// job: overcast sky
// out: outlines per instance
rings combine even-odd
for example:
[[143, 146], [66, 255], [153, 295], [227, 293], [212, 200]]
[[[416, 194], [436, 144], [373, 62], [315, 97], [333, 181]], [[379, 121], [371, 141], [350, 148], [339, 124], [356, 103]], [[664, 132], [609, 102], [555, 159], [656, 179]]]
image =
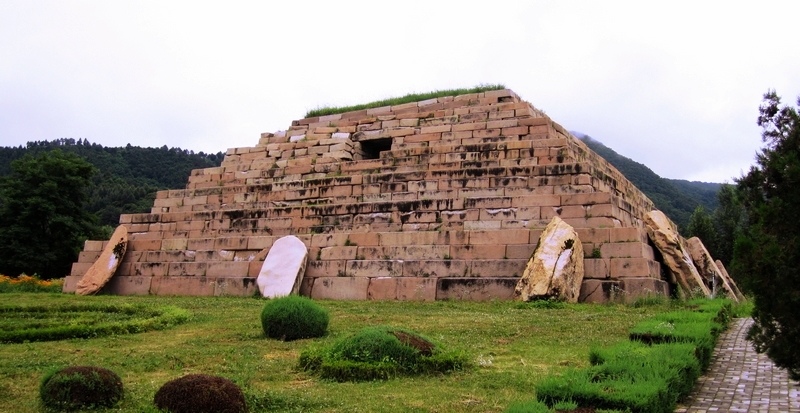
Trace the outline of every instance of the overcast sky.
[[569, 130], [585, 133], [665, 177], [718, 182], [730, 181], [748, 169], [761, 142], [756, 120], [762, 95], [773, 87], [787, 104], [795, 104], [800, 91], [800, 51], [796, 20], [800, 13], [800, 1], [760, 2], [741, 7], [735, 2], [608, 2], [586, 1], [396, 2], [298, 1], [268, 2], [84, 1], [0, 1], [0, 146], [18, 146], [37, 139], [82, 138], [107, 146], [166, 146], [209, 152], [257, 144], [260, 133], [283, 130], [310, 109], [323, 105], [350, 105], [417, 92], [473, 86], [483, 83], [502, 83]]

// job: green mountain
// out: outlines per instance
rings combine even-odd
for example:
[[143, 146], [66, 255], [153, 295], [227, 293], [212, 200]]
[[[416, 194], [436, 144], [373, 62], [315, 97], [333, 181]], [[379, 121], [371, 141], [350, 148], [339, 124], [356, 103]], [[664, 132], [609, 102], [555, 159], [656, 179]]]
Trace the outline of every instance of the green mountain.
[[157, 191], [165, 189], [179, 189], [185, 187], [192, 169], [220, 166], [224, 156], [222, 152], [214, 154], [196, 153], [178, 148], [143, 148], [129, 144], [125, 147], [107, 147], [81, 139], [60, 139], [51, 141], [28, 142], [26, 146], [10, 147], [0, 147], [0, 176], [8, 175], [11, 171], [11, 162], [28, 154], [35, 156], [39, 153], [58, 149], [64, 152], [70, 152], [82, 157], [98, 169], [92, 178], [94, 185], [90, 192], [90, 202], [86, 209], [98, 216], [101, 225], [117, 226], [120, 213], [150, 212]]
[[692, 213], [701, 204], [709, 214], [718, 207], [716, 195], [722, 184], [662, 178], [646, 166], [631, 159], [618, 154], [612, 149], [586, 135], [579, 132], [571, 132], [576, 136], [625, 175], [631, 182], [651, 199], [658, 209], [662, 211], [682, 229], [686, 228]]

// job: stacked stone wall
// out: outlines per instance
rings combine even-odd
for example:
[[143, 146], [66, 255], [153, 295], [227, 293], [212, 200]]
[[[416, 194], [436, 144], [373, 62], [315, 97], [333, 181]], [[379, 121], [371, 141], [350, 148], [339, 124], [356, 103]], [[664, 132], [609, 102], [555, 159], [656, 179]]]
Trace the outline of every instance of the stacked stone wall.
[[[619, 172], [555, 122], [507, 89], [297, 120], [285, 131], [262, 134], [256, 147], [229, 149], [221, 166], [193, 171], [184, 190], [159, 191], [150, 214], [122, 215], [119, 222], [130, 231], [130, 246], [109, 289], [114, 292], [194, 295], [251, 294], [261, 261], [277, 237], [297, 235], [311, 252], [301, 293], [317, 298], [426, 300], [509, 298], [546, 224], [556, 215], [577, 229], [586, 253], [585, 301], [605, 301], [618, 291], [663, 293], [667, 289], [641, 219], [654, 205]], [[64, 289], [68, 291], [98, 256], [103, 242], [88, 240]]]

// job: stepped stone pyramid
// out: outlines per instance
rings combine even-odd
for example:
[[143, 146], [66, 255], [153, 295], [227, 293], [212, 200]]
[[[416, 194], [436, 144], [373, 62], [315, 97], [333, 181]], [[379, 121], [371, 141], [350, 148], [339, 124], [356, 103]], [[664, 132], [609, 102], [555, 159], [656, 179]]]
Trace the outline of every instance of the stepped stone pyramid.
[[[497, 90], [296, 120], [288, 130], [262, 134], [257, 146], [229, 149], [220, 167], [193, 170], [185, 190], [159, 191], [151, 213], [122, 215], [119, 222], [130, 232], [129, 250], [105, 291], [120, 294], [199, 295], [257, 295], [255, 280], [267, 251], [276, 239], [289, 234], [299, 237], [309, 249], [309, 259], [300, 294], [322, 299], [420, 300], [512, 298], [515, 286], [533, 252], [543, 229], [555, 215], [575, 227], [583, 244], [586, 271], [580, 301], [604, 302], [618, 295], [668, 294], [669, 287], [659, 254], [648, 240], [643, 215], [654, 209], [653, 203], [617, 170], [559, 125], [510, 90]], [[87, 241], [64, 286], [69, 292], [102, 250], [103, 241]]]

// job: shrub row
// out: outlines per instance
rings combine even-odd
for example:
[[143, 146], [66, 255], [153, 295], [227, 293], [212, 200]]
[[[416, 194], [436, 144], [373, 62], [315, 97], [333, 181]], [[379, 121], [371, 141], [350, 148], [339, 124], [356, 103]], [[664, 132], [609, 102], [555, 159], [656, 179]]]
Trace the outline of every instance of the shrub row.
[[[642, 322], [632, 328], [629, 341], [604, 349], [593, 349], [589, 356], [591, 367], [567, 371], [564, 375], [548, 377], [537, 386], [538, 407], [541, 402], [551, 406], [567, 401], [577, 403], [578, 406], [599, 409], [617, 409], [622, 411], [665, 413], [674, 411], [678, 400], [688, 395], [697, 379], [710, 364], [711, 356], [719, 335], [727, 327], [732, 313], [730, 303], [724, 299], [700, 302], [689, 302], [686, 309], [658, 315]], [[506, 411], [526, 411], [524, 403]]]
[[0, 315], [7, 317], [16, 313], [63, 314], [68, 313], [91, 312], [118, 313], [126, 314], [137, 318], [122, 321], [99, 323], [81, 323], [42, 327], [38, 324], [31, 324], [13, 325], [0, 332], [0, 343], [19, 343], [29, 341], [49, 341], [73, 338], [88, 338], [108, 335], [137, 333], [164, 329], [184, 322], [189, 319], [190, 313], [186, 310], [171, 306], [156, 308], [141, 306], [119, 305], [83, 304], [69, 304], [58, 306], [0, 306]]

